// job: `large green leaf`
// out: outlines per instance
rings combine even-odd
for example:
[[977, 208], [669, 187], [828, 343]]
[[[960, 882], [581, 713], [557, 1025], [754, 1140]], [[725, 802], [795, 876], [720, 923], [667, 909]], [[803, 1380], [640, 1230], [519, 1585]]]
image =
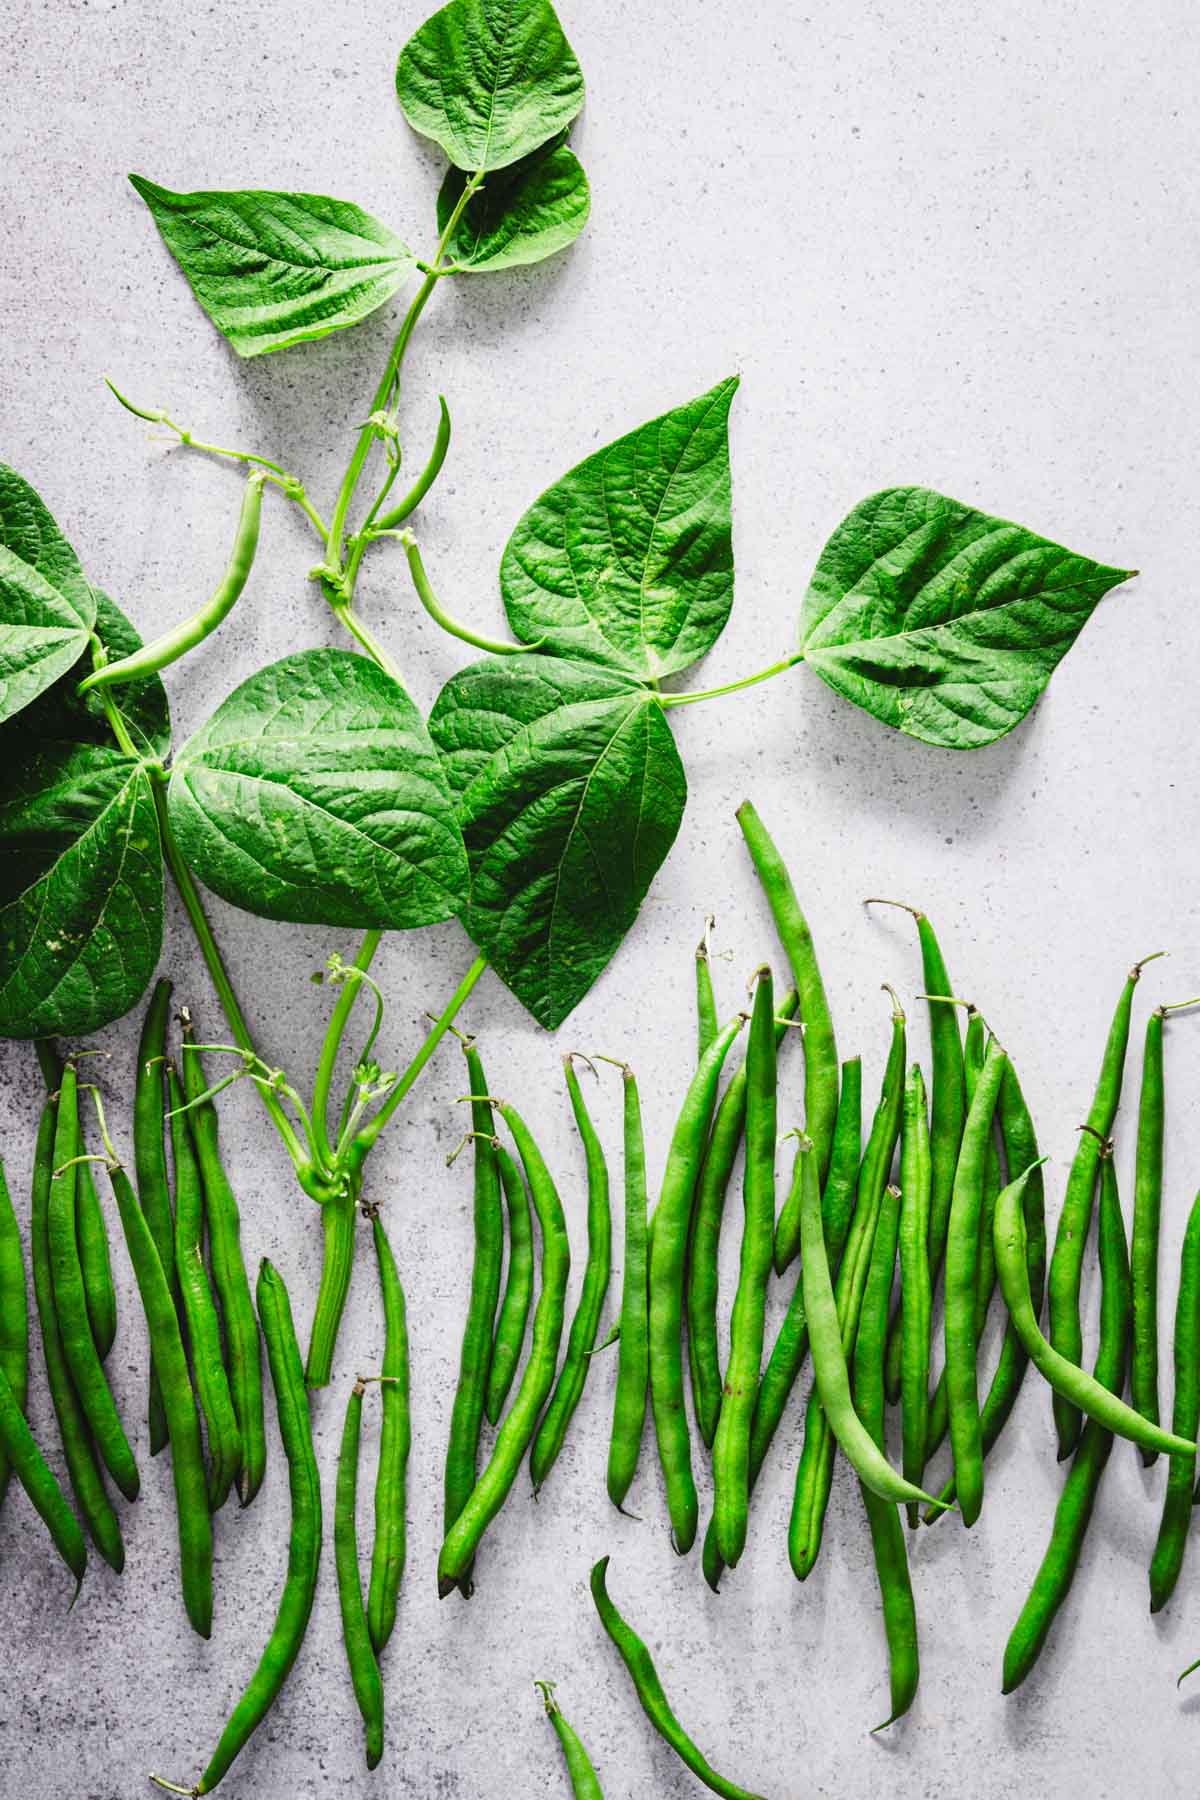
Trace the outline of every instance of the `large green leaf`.
[[831, 537], [817, 565], [801, 616], [801, 641], [805, 659], [830, 686], [883, 721], [923, 741], [953, 748], [979, 748], [1006, 734], [1029, 711], [1103, 595], [1132, 573], [1095, 563], [1012, 523], [997, 519], [926, 488], [887, 489], [856, 506]]
[[459, 673], [443, 688], [430, 717], [430, 733], [442, 754], [454, 789], [471, 868], [469, 931], [500, 974], [542, 1025], [555, 1028], [585, 994], [616, 952], [676, 835], [686, 801], [686, 777], [662, 709], [648, 690], [615, 672], [550, 656], [486, 660]]
[[733, 583], [728, 412], [739, 381], [733, 376], [686, 405], [653, 420], [586, 459], [542, 495], [520, 520], [506, 547], [501, 566], [501, 589], [509, 622], [518, 638], [567, 655], [597, 661], [651, 680], [683, 670], [710, 649], [725, 626], [733, 600]]
[[237, 688], [179, 754], [169, 787], [170, 817], [180, 849], [202, 880], [226, 900], [263, 916], [308, 923], [400, 929], [429, 924], [458, 914], [466, 900], [467, 864], [447, 779], [419, 715], [404, 689], [365, 658], [345, 651], [312, 650], [288, 657], [256, 674]]
[[[492, 273], [516, 266], [536, 263], [566, 248], [583, 231], [591, 205], [587, 178], [579, 161], [564, 144], [554, 144], [542, 148], [509, 169], [495, 173], [469, 203], [448, 244], [445, 254], [460, 273]], [[466, 182], [461, 170], [450, 169], [438, 197], [438, 231], [444, 230]]]
[[85, 650], [96, 610], [95, 598], [71, 548], [35, 491], [13, 470], [0, 463], [0, 722], [18, 713], [76, 663]]
[[358, 323], [393, 296], [414, 270], [417, 260], [396, 235], [354, 204], [318, 195], [250, 190], [172, 192], [134, 174], [129, 180], [146, 203], [171, 253], [178, 261], [204, 310], [241, 356], [252, 357], [323, 336]]
[[149, 778], [136, 760], [101, 744], [33, 740], [11, 726], [0, 744], [0, 1035], [20, 1037], [91, 1032], [123, 1014], [136, 1002], [152, 976], [159, 957], [163, 922], [163, 874], [157, 820]]
[[397, 68], [397, 93], [406, 117], [416, 130], [437, 142], [457, 168], [470, 172], [502, 168], [526, 156], [572, 122], [583, 106], [583, 77], [550, 0], [454, 0], [422, 25], [402, 51]]
[[[112, 746], [113, 735], [101, 697], [93, 690], [80, 697], [76, 690], [82, 673], [75, 668], [48, 688], [9, 728], [27, 738], [56, 739]], [[167, 694], [158, 674], [113, 689], [109, 698], [117, 705], [137, 747], [147, 755], [162, 759], [170, 749], [171, 728]], [[118, 660], [141, 648], [143, 639], [129, 620], [103, 591], [93, 588], [96, 610], [94, 633], [107, 652], [109, 661]], [[0, 747], [7, 740], [0, 734]]]

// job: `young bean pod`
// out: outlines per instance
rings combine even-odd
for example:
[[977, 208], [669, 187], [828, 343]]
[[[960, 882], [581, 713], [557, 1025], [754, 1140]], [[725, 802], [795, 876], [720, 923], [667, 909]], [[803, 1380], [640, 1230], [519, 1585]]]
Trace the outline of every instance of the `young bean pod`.
[[695, 951], [695, 968], [697, 1015], [697, 1062], [701, 1059], [720, 1029], [711, 968], [710, 938], [716, 920], [710, 915], [706, 921], [704, 934]]
[[367, 1606], [367, 1620], [371, 1643], [378, 1658], [388, 1641], [394, 1626], [407, 1549], [407, 1470], [411, 1444], [410, 1381], [406, 1304], [394, 1257], [378, 1210], [373, 1215], [372, 1226], [385, 1322], [385, 1347], [382, 1368], [381, 1400], [382, 1418], [374, 1501], [375, 1524]]
[[[28, 1306], [21, 1238], [3, 1167], [0, 1160], [0, 1369], [19, 1412], [23, 1414], [26, 1403], [28, 1383]], [[4, 1448], [0, 1444], [0, 1500], [2, 1504], [10, 1474], [10, 1463]]]
[[[923, 1480], [929, 1400], [932, 1294], [928, 1241], [931, 1188], [931, 1156], [926, 1091], [921, 1068], [913, 1063], [905, 1082], [901, 1154], [901, 1210], [899, 1245], [902, 1296], [901, 1335], [902, 1470], [906, 1478], [916, 1484]], [[908, 1508], [909, 1527], [917, 1525], [916, 1507]]]
[[[1172, 1427], [1176, 1435], [1194, 1443], [1200, 1426], [1200, 1196], [1196, 1197], [1188, 1220], [1182, 1248], [1174, 1338], [1174, 1389]], [[1196, 1459], [1172, 1457], [1169, 1469], [1161, 1521], [1149, 1571], [1151, 1613], [1159, 1612], [1171, 1597], [1181, 1571], [1191, 1522]]]
[[[1148, 1420], [1158, 1423], [1158, 1267], [1163, 1178], [1164, 1102], [1164, 1058], [1163, 1047], [1165, 1010], [1161, 1007], [1153, 1009], [1146, 1023], [1139, 1103], [1131, 1248], [1133, 1294], [1132, 1353], [1130, 1375], [1131, 1404]], [[1147, 1465], [1155, 1459], [1152, 1454], [1142, 1453]]]
[[84, 1577], [87, 1561], [86, 1544], [78, 1522], [34, 1438], [25, 1417], [20, 1399], [0, 1364], [0, 1450], [3, 1454], [5, 1475], [14, 1470], [28, 1497], [44, 1523], [61, 1558], [76, 1579], [76, 1598]]
[[382, 1756], [384, 1733], [384, 1694], [381, 1674], [369, 1632], [362, 1592], [356, 1529], [357, 1488], [364, 1382], [357, 1380], [348, 1400], [340, 1448], [336, 1483], [334, 1538], [336, 1573], [344, 1643], [355, 1697], [366, 1728], [366, 1762], [368, 1770], [376, 1768]]
[[575, 1800], [605, 1800], [595, 1770], [579, 1737], [562, 1713], [554, 1697], [555, 1683], [547, 1681], [536, 1681], [535, 1686], [541, 1694], [547, 1716], [561, 1745]]
[[624, 1256], [617, 1373], [606, 1481], [611, 1504], [622, 1510], [638, 1464], [649, 1394], [649, 1327], [647, 1189], [644, 1138], [639, 1092], [632, 1068], [623, 1067], [624, 1164]]
[[[175, 1264], [174, 1230], [167, 1162], [164, 1090], [167, 1029], [172, 988], [169, 980], [158, 980], [147, 1008], [139, 1042], [133, 1113], [134, 1165], [138, 1198], [153, 1237], [176, 1307], [180, 1302]], [[149, 1415], [150, 1452], [153, 1457], [165, 1446], [168, 1434], [158, 1371], [152, 1359], [150, 1367]]]
[[490, 1424], [497, 1426], [520, 1361], [526, 1333], [533, 1292], [533, 1242], [528, 1193], [520, 1169], [501, 1144], [495, 1147], [507, 1211], [509, 1239], [508, 1271], [492, 1347], [485, 1399], [486, 1415]]
[[[75, 1194], [76, 1233], [85, 1304], [93, 1342], [101, 1363], [107, 1360], [115, 1341], [117, 1326], [117, 1305], [107, 1230], [90, 1163], [81, 1161], [77, 1164]], [[36, 1050], [48, 1091], [57, 1093], [62, 1079], [62, 1062], [52, 1041], [40, 1038], [36, 1043]], [[79, 1151], [85, 1151], [81, 1121]]]

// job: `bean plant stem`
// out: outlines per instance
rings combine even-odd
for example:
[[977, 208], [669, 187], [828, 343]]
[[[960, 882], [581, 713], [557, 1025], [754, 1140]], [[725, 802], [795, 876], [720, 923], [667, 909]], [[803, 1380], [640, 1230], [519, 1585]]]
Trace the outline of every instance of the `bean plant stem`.
[[660, 704], [666, 709], [721, 697], [754, 686], [788, 670], [804, 660], [803, 650], [793, 653], [768, 667], [752, 675], [711, 689], [661, 695]]
[[471, 965], [448, 1004], [433, 1026], [417, 1054], [391, 1090], [381, 1108], [358, 1133], [354, 1141], [355, 1158], [360, 1164], [419, 1077], [438, 1045], [488, 966], [487, 958], [479, 954]]
[[[334, 1156], [328, 1133], [328, 1110], [330, 1091], [341, 1044], [362, 983], [351, 975], [345, 979], [330, 1017], [316, 1073], [311, 1114], [316, 1147], [323, 1162], [332, 1163]], [[382, 930], [372, 928], [366, 932], [352, 967], [361, 973], [368, 971], [382, 938]]]

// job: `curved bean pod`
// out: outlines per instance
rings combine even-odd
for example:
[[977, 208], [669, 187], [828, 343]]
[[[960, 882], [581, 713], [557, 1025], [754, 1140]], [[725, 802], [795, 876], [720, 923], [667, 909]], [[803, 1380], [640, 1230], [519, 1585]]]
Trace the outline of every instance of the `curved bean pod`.
[[644, 1139], [638, 1086], [633, 1071], [626, 1065], [623, 1070], [624, 1162], [624, 1245], [622, 1302], [619, 1327], [618, 1366], [606, 1480], [609, 1499], [620, 1511], [637, 1470], [649, 1393], [649, 1324], [647, 1190]]
[[554, 1682], [538, 1681], [534, 1684], [541, 1693], [546, 1713], [562, 1748], [575, 1800], [605, 1800], [595, 1770], [579, 1737], [562, 1713], [554, 1697]]
[[526, 1332], [533, 1291], [533, 1249], [529, 1199], [521, 1172], [502, 1145], [495, 1148], [508, 1216], [509, 1246], [508, 1270], [492, 1348], [485, 1400], [486, 1417], [493, 1426], [498, 1424], [520, 1360]]
[[[1194, 1442], [1200, 1427], [1200, 1196], [1196, 1197], [1188, 1220], [1182, 1248], [1174, 1336], [1174, 1392], [1172, 1426], [1177, 1436]], [[1169, 1469], [1161, 1521], [1149, 1571], [1151, 1613], [1159, 1612], [1171, 1597], [1181, 1571], [1192, 1517], [1195, 1459], [1172, 1457]]]
[[406, 1527], [407, 1469], [411, 1445], [408, 1339], [405, 1298], [393, 1255], [380, 1216], [375, 1212], [372, 1225], [385, 1321], [385, 1339], [381, 1391], [382, 1420], [374, 1500], [375, 1526], [367, 1606], [368, 1629], [376, 1656], [380, 1655], [393, 1630], [400, 1586], [406, 1561], [407, 1537]]
[[3, 1451], [5, 1471], [14, 1470], [31, 1502], [42, 1519], [59, 1554], [76, 1579], [75, 1598], [82, 1583], [87, 1563], [87, 1550], [82, 1531], [30, 1430], [17, 1394], [0, 1365], [0, 1447]]
[[[161, 978], [155, 985], [144, 1019], [139, 1042], [133, 1114], [134, 1165], [138, 1198], [153, 1237], [176, 1307], [180, 1302], [175, 1264], [175, 1240], [167, 1162], [164, 1093], [167, 1028], [172, 988], [170, 982]], [[167, 1442], [167, 1428], [157, 1369], [152, 1359], [150, 1370], [149, 1413], [150, 1452], [155, 1457]]]
[[334, 1537], [336, 1572], [344, 1643], [355, 1697], [366, 1728], [366, 1762], [369, 1770], [376, 1768], [382, 1756], [384, 1732], [384, 1696], [382, 1678], [369, 1632], [362, 1593], [356, 1530], [357, 1485], [364, 1383], [360, 1380], [354, 1383], [347, 1406], [340, 1448], [336, 1483]]
[[[3, 1167], [0, 1159], [0, 1374], [5, 1378], [18, 1410], [23, 1414], [27, 1398], [28, 1376], [28, 1305], [21, 1238]], [[0, 1499], [2, 1503], [9, 1479], [10, 1462], [0, 1443]]]

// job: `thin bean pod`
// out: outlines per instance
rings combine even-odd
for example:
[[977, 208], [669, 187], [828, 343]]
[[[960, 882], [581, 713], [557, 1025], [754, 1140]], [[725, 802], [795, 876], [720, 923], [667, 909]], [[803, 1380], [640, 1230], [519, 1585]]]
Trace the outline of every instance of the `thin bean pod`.
[[26, 1493], [44, 1523], [59, 1554], [76, 1579], [75, 1598], [82, 1583], [87, 1563], [86, 1544], [78, 1522], [34, 1438], [25, 1418], [21, 1402], [4, 1369], [0, 1365], [0, 1446], [3, 1450], [5, 1471], [14, 1470]]
[[575, 1800], [605, 1800], [593, 1765], [579, 1737], [562, 1713], [554, 1697], [555, 1683], [546, 1681], [539, 1681], [534, 1684], [541, 1694], [547, 1716], [561, 1745]]
[[564, 1058], [565, 1075], [575, 1121], [585, 1150], [588, 1194], [588, 1252], [580, 1300], [570, 1328], [566, 1352], [555, 1390], [540, 1423], [531, 1449], [530, 1471], [535, 1493], [540, 1490], [557, 1458], [585, 1386], [611, 1274], [611, 1224], [608, 1169], [603, 1149], [587, 1110], [570, 1056]]
[[356, 1529], [357, 1486], [364, 1384], [361, 1379], [354, 1383], [347, 1405], [339, 1455], [335, 1497], [334, 1549], [340, 1610], [344, 1641], [353, 1690], [366, 1730], [366, 1762], [369, 1770], [376, 1768], [382, 1756], [384, 1732], [384, 1692], [379, 1666], [369, 1633], [362, 1592]]
[[[840, 1197], [848, 1193], [851, 1206], [857, 1182], [861, 1149], [861, 1058], [852, 1058], [842, 1064], [838, 1105], [829, 1164], [822, 1184], [823, 1206], [827, 1190], [835, 1190], [831, 1203], [836, 1211]], [[780, 1211], [775, 1230], [774, 1265], [777, 1274], [782, 1275], [799, 1253], [800, 1241], [799, 1189], [792, 1187]], [[780, 1016], [790, 1018], [795, 1009], [796, 997], [794, 989], [780, 1009]], [[848, 1071], [853, 1090], [847, 1095], [846, 1082]]]
[[[0, 1159], [0, 1373], [7, 1383], [18, 1410], [23, 1414], [26, 1403], [28, 1383], [28, 1305], [21, 1238], [3, 1167]], [[6, 1452], [0, 1443], [0, 1500], [2, 1504], [9, 1479], [10, 1465]]]
[[533, 1245], [529, 1199], [521, 1171], [502, 1145], [496, 1151], [507, 1212], [509, 1239], [508, 1270], [492, 1347], [484, 1407], [489, 1423], [497, 1426], [520, 1361], [526, 1333], [533, 1292]]
[[720, 1028], [711, 970], [710, 937], [716, 920], [710, 915], [706, 921], [704, 934], [695, 951], [695, 968], [697, 1015], [697, 1062], [701, 1059], [715, 1038]]
[[376, 1655], [380, 1656], [394, 1628], [399, 1589], [406, 1561], [407, 1468], [411, 1445], [409, 1349], [405, 1297], [389, 1242], [379, 1212], [374, 1211], [372, 1225], [385, 1321], [385, 1344], [381, 1390], [382, 1421], [374, 1499], [375, 1525], [367, 1607], [368, 1630]]
[[[80, 1162], [76, 1171], [75, 1205], [78, 1252], [86, 1310], [97, 1355], [102, 1363], [106, 1360], [115, 1341], [117, 1325], [117, 1305], [106, 1226], [90, 1163]], [[56, 1092], [61, 1084], [63, 1065], [52, 1039], [36, 1040], [36, 1051], [49, 1092]], [[81, 1123], [79, 1151], [84, 1151]]]
[[621, 1656], [632, 1679], [642, 1708], [653, 1727], [703, 1785], [726, 1800], [762, 1800], [719, 1774], [697, 1748], [679, 1722], [667, 1699], [648, 1647], [622, 1616], [608, 1594], [606, 1579], [609, 1559], [606, 1555], [595, 1564], [591, 1573], [590, 1584], [593, 1600], [605, 1630]]
[[[133, 1113], [134, 1163], [138, 1198], [150, 1228], [176, 1307], [180, 1302], [175, 1264], [174, 1230], [167, 1162], [164, 1092], [167, 1028], [172, 988], [170, 982], [161, 978], [155, 985], [144, 1019], [139, 1043]], [[151, 1456], [157, 1455], [167, 1442], [167, 1428], [157, 1367], [150, 1361], [149, 1424]]]
[[[902, 1466], [905, 1477], [915, 1484], [923, 1481], [928, 1418], [932, 1296], [928, 1241], [931, 1189], [931, 1156], [926, 1091], [921, 1068], [913, 1063], [905, 1083], [901, 1157], [902, 1204], [899, 1237], [899, 1256], [904, 1304], [901, 1319]], [[917, 1525], [917, 1508], [908, 1507], [909, 1527]]]
[[[1190, 1212], [1182, 1249], [1174, 1337], [1174, 1366], [1173, 1431], [1180, 1437], [1194, 1442], [1200, 1429], [1200, 1195]], [[1195, 1459], [1173, 1457], [1170, 1461], [1161, 1521], [1149, 1571], [1151, 1613], [1160, 1612], [1172, 1595], [1182, 1568], [1192, 1514]]]
[[[1146, 1023], [1139, 1104], [1131, 1248], [1133, 1294], [1132, 1353], [1130, 1375], [1130, 1398], [1135, 1409], [1153, 1423], [1159, 1420], [1158, 1377], [1158, 1268], [1163, 1176], [1164, 1102], [1164, 1059], [1163, 1046], [1165, 1011], [1162, 1007], [1153, 1009]], [[1155, 1456], [1143, 1452], [1143, 1463], [1150, 1464]]]
[[633, 1070], [626, 1065], [623, 1069], [624, 1223], [623, 1287], [619, 1329], [618, 1365], [606, 1480], [608, 1494], [613, 1505], [622, 1510], [638, 1464], [649, 1394], [649, 1325], [647, 1191], [644, 1138], [639, 1092]]

